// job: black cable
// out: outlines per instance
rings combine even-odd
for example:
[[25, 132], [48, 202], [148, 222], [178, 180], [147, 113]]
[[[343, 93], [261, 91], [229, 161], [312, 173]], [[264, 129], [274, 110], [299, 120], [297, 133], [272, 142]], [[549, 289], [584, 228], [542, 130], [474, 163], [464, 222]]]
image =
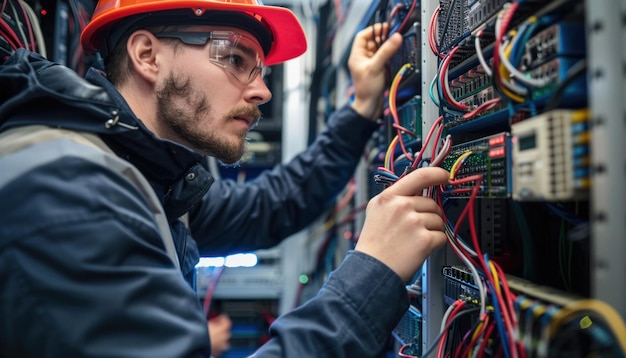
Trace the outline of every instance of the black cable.
[[587, 64], [586, 59], [581, 59], [571, 67], [567, 73], [565, 78], [560, 82], [557, 88], [548, 101], [543, 111], [549, 111], [557, 108], [566, 89], [577, 77], [585, 72], [587, 68]]

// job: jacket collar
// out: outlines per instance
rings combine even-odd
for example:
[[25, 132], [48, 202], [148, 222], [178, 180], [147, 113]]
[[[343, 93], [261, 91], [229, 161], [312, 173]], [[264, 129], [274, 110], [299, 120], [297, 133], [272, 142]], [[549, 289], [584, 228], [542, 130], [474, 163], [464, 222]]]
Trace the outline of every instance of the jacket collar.
[[0, 68], [0, 82], [8, 84], [9, 92], [0, 92], [0, 128], [38, 124], [99, 134], [117, 155], [137, 167], [148, 180], [161, 200], [168, 218], [173, 221], [189, 211], [208, 190], [213, 181], [205, 157], [177, 143], [158, 138], [135, 116], [122, 96], [104, 76], [102, 72], [92, 68], [83, 79], [70, 69], [47, 60], [35, 53], [20, 49]]

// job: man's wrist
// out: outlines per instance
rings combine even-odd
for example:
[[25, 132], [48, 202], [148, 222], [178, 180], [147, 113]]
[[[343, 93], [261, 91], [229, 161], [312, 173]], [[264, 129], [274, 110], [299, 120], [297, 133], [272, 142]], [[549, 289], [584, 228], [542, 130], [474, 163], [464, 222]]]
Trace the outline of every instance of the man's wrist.
[[375, 121], [380, 117], [379, 109], [377, 105], [372, 105], [371, 101], [365, 102], [356, 100], [351, 103], [351, 107], [360, 115], [370, 120]]

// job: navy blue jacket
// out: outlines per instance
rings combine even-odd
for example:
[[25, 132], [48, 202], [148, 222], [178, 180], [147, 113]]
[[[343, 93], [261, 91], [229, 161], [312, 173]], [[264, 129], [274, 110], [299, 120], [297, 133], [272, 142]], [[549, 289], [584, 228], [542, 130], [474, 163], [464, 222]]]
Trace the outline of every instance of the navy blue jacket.
[[[84, 81], [68, 69], [21, 49], [0, 68], [0, 132], [35, 125], [96, 134], [114, 154], [65, 138], [43, 141], [0, 157], [0, 283], [0, 356], [41, 357], [109, 356], [114, 357], [208, 357], [209, 345], [206, 324], [199, 302], [189, 283], [200, 253], [210, 255], [271, 247], [311, 223], [329, 205], [353, 173], [363, 149], [376, 125], [360, 116], [347, 106], [336, 112], [312, 146], [294, 160], [242, 186], [229, 181], [213, 181], [203, 157], [178, 144], [157, 138], [135, 117], [121, 96], [101, 74], [92, 68]], [[316, 298], [277, 320], [271, 329], [272, 339], [256, 354], [263, 357], [314, 357], [375, 356], [383, 349], [384, 341], [409, 305], [402, 280], [376, 259], [351, 251], [337, 271], [332, 274]], [[154, 209], [164, 212], [183, 276], [168, 254]], [[151, 207], [137, 184], [121, 173], [137, 171], [158, 199], [158, 208]], [[189, 213], [188, 228], [179, 218]]]

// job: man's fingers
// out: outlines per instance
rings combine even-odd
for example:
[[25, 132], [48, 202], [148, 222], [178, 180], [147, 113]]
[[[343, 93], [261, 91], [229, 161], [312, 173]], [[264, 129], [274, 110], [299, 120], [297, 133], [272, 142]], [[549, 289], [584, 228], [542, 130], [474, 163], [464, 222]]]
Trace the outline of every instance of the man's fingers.
[[378, 23], [364, 29], [359, 33], [357, 39], [358, 46], [364, 50], [367, 57], [371, 57], [380, 62], [383, 63], [387, 62], [401, 47], [403, 39], [402, 35], [395, 33], [387, 39], [388, 27], [388, 23]]
[[360, 31], [357, 35], [360, 38], [364, 41], [375, 41], [379, 43], [383, 41], [380, 39], [385, 37], [388, 30], [388, 23], [377, 23], [370, 26]]
[[442, 210], [436, 202], [430, 198], [420, 196], [416, 196], [413, 198], [415, 201], [414, 208], [415, 206], [415, 211], [424, 213], [428, 212], [433, 213], [440, 217], [442, 216]]
[[429, 187], [448, 183], [449, 177], [449, 172], [442, 168], [438, 167], [427, 167], [423, 168], [420, 168], [408, 174], [399, 180], [390, 187], [386, 189], [391, 195], [409, 196], [422, 195], [423, 190]]
[[390, 60], [397, 52], [400, 48], [402, 44], [403, 38], [400, 34], [394, 33], [393, 35], [386, 39], [374, 54], [373, 57], [378, 62], [384, 63]]

